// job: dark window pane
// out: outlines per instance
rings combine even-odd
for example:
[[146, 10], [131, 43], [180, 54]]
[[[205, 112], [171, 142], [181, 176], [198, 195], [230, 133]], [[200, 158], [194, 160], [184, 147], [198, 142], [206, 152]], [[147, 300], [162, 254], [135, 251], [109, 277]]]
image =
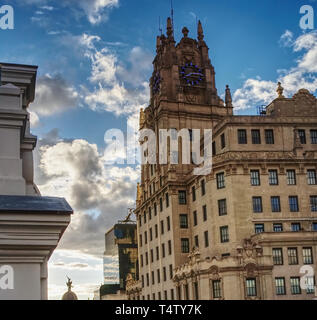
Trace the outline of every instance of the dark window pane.
[[316, 175], [316, 171], [314, 170], [308, 170], [307, 172], [307, 176], [308, 184], [311, 185], [316, 185], [317, 183]]
[[221, 199], [223, 200], [218, 200], [218, 204], [219, 216], [227, 215], [227, 208], [226, 199]]
[[301, 145], [302, 144], [306, 144], [306, 134], [305, 130], [298, 130], [298, 133]]
[[261, 213], [263, 212], [262, 201], [262, 197], [255, 197], [251, 198], [253, 199], [253, 212], [256, 213]]
[[186, 196], [186, 191], [179, 191], [179, 204], [181, 205], [185, 205], [187, 203]]
[[220, 228], [220, 232], [221, 242], [224, 243], [225, 243], [229, 242], [229, 230], [228, 226], [225, 226]]
[[248, 297], [253, 297], [257, 296], [256, 279], [252, 278], [250, 279], [246, 279], [246, 293]]
[[280, 199], [280, 197], [271, 197], [271, 202], [272, 212], [281, 212]]
[[296, 185], [296, 171], [294, 170], [287, 170], [287, 184], [290, 185]]
[[241, 144], [247, 144], [247, 131], [242, 129], [240, 130], [238, 130], [238, 143]]
[[311, 137], [311, 143], [313, 144], [317, 144], [317, 130], [312, 130], [310, 131]]
[[278, 185], [278, 174], [277, 170], [269, 170], [269, 184], [272, 185]]
[[265, 136], [266, 144], [274, 144], [274, 131], [272, 130], [265, 130]]
[[255, 224], [255, 232], [256, 234], [263, 233], [265, 231], [264, 226], [264, 224]]
[[298, 198], [297, 196], [291, 196], [289, 197], [289, 201], [290, 211], [293, 212], [297, 212], [299, 211]]
[[187, 229], [188, 227], [188, 215], [186, 214], [181, 214], [180, 217], [180, 228], [183, 229]]
[[184, 238], [182, 239], [181, 240], [181, 252], [184, 253], [189, 253], [189, 240], [188, 238]]
[[224, 173], [220, 173], [216, 175], [217, 183], [217, 188], [220, 189], [225, 188], [225, 180]]
[[253, 130], [251, 131], [252, 137], [252, 144], [261, 144], [261, 139], [260, 130]]
[[272, 252], [273, 260], [273, 264], [276, 265], [283, 265], [283, 252], [282, 248], [273, 248]]
[[260, 172], [257, 170], [251, 170], [250, 174], [251, 180], [251, 185], [254, 186], [260, 186]]

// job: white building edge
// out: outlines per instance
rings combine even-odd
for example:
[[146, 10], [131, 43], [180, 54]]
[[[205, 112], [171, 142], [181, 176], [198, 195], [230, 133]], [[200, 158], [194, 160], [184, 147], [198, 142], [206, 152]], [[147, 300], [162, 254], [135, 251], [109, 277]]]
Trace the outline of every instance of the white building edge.
[[47, 299], [48, 295], [47, 282], [47, 264], [49, 259], [70, 222], [73, 211], [64, 198], [42, 197], [33, 180], [34, 173], [33, 164], [33, 151], [36, 145], [37, 138], [30, 133], [30, 123], [27, 108], [34, 99], [37, 70], [35, 66], [0, 63], [0, 300], [38, 300]]

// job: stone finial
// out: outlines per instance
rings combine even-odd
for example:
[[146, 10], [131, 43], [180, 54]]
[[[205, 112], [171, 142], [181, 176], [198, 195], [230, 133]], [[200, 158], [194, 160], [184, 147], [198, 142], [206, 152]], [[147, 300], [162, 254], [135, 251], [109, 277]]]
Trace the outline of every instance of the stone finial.
[[167, 35], [169, 39], [172, 39], [173, 37], [173, 26], [172, 21], [170, 17], [168, 17], [167, 22]]
[[198, 32], [197, 30], [198, 34], [198, 39], [199, 41], [203, 41], [204, 37], [204, 35], [202, 25], [200, 20], [199, 19], [198, 26]]
[[144, 110], [142, 107], [140, 110], [140, 116], [139, 123], [140, 129], [142, 128], [145, 122], [145, 115]]
[[182, 31], [184, 38], [187, 38], [189, 33], [189, 31], [187, 27], [184, 27], [182, 30]]
[[225, 96], [225, 101], [226, 107], [232, 107], [232, 99], [231, 92], [229, 86], [230, 85], [226, 85]]
[[283, 94], [284, 90], [284, 89], [281, 84], [281, 82], [278, 82], [278, 87], [276, 91], [278, 93], [278, 97], [279, 99], [281, 98], [285, 98]]

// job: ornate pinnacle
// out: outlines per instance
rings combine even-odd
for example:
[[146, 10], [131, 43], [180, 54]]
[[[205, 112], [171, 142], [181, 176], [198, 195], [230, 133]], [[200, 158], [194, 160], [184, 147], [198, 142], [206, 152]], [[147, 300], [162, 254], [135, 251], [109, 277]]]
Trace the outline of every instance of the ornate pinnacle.
[[232, 107], [232, 99], [231, 92], [229, 86], [230, 85], [226, 85], [225, 95], [225, 99], [226, 107]]
[[198, 34], [198, 39], [199, 41], [203, 41], [204, 37], [204, 35], [202, 25], [200, 20], [199, 19], [198, 26], [198, 32], [197, 30]]
[[276, 91], [278, 94], [278, 98], [285, 98], [283, 94], [284, 90], [285, 89], [281, 86], [281, 82], [278, 82], [278, 87]]
[[182, 31], [184, 38], [187, 38], [188, 36], [189, 31], [187, 27], [184, 27], [182, 30]]
[[172, 39], [173, 37], [173, 26], [172, 21], [170, 17], [168, 17], [167, 22], [167, 35], [169, 39]]

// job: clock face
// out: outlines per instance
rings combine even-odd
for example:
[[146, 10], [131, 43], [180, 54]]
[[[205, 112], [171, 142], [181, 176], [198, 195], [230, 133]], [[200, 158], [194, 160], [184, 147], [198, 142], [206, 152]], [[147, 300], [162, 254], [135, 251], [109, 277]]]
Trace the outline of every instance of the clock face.
[[159, 72], [157, 72], [154, 77], [153, 79], [152, 90], [153, 88], [153, 93], [155, 94], [159, 92], [160, 91], [160, 87], [161, 79]]
[[193, 86], [197, 85], [201, 82], [203, 81], [204, 77], [203, 71], [196, 65], [195, 65], [192, 63], [188, 63], [181, 67], [180, 76], [184, 79], [188, 86]]

